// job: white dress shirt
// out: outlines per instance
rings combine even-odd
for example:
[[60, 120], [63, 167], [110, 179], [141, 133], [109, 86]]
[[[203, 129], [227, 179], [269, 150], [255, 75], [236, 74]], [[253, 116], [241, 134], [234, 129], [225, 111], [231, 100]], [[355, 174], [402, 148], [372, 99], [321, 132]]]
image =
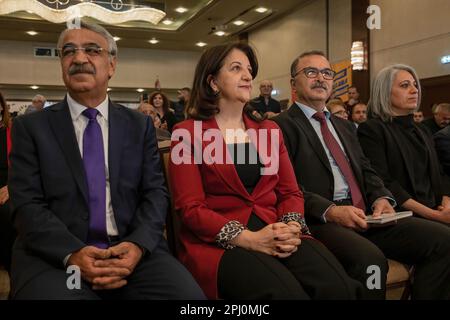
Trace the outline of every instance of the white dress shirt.
[[[102, 132], [103, 140], [105, 164], [106, 186], [106, 224], [108, 236], [115, 236], [119, 235], [114, 216], [111, 199], [109, 175], [108, 154], [109, 127], [108, 118], [108, 107], [109, 101], [107, 95], [105, 100], [96, 107], [99, 112], [97, 116], [97, 121], [99, 124]], [[83, 137], [84, 131], [88, 123], [88, 119], [81, 113], [88, 108], [80, 104], [67, 94], [67, 100], [76, 136], [81, 156], [83, 158]]]
[[[301, 109], [311, 124], [315, 131], [318, 137], [321, 142], [330, 164], [332, 170], [334, 181], [334, 192], [333, 199], [334, 201], [346, 199], [350, 199], [350, 190], [345, 178], [333, 157], [324, 140], [321, 131], [320, 122], [313, 118], [313, 116], [317, 111], [314, 109], [298, 102], [296, 102], [297, 106]], [[348, 158], [341, 142], [330, 120], [330, 113], [325, 106], [324, 108], [324, 112], [326, 116], [327, 125], [334, 138], [335, 138], [346, 157]]]

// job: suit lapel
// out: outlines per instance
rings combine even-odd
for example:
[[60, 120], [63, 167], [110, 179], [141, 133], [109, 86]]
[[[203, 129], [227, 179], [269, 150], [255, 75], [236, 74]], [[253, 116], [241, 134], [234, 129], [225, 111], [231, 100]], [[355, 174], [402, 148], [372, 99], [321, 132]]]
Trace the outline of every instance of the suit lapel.
[[87, 204], [88, 202], [88, 196], [87, 185], [84, 168], [73, 125], [73, 124], [66, 98], [64, 101], [53, 107], [49, 115], [49, 122], [55, 136], [64, 154], [73, 176]]
[[331, 167], [327, 156], [320, 140], [311, 124], [303, 112], [298, 106], [297, 104], [293, 104], [288, 111], [290, 115], [299, 126], [307, 138], [312, 148], [315, 152], [320, 160], [323, 164], [329, 171], [332, 175]]
[[125, 117], [121, 113], [120, 107], [109, 101], [109, 115], [108, 124], [109, 122], [108, 157], [109, 171], [110, 181], [111, 195], [116, 194], [115, 192], [117, 189], [120, 173], [120, 162], [122, 154], [124, 140], [127, 134], [127, 129], [128, 123]]

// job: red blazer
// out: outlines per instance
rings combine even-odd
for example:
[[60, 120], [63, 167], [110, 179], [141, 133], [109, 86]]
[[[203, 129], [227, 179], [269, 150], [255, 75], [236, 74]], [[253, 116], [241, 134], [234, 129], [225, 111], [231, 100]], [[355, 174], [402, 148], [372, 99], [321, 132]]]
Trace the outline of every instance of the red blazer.
[[[277, 222], [280, 217], [289, 212], [304, 213], [304, 201], [303, 196], [298, 187], [288, 154], [283, 141], [283, 136], [277, 124], [268, 120], [258, 123], [244, 115], [244, 122], [247, 129], [273, 129], [278, 132], [279, 154], [279, 170], [273, 175], [262, 175], [251, 195], [247, 192], [240, 179], [233, 164], [208, 164], [204, 161], [200, 164], [194, 164], [192, 151], [188, 151], [191, 164], [174, 164], [174, 156], [177, 150], [173, 148], [183, 142], [173, 141], [171, 151], [171, 159], [169, 164], [170, 176], [173, 193], [175, 208], [181, 215], [181, 224], [180, 237], [181, 245], [179, 258], [194, 276], [209, 299], [214, 299], [218, 297], [217, 286], [217, 276], [219, 263], [224, 250], [217, 245], [215, 241], [216, 236], [224, 225], [232, 220], [236, 220], [246, 226], [252, 212], [268, 224]], [[172, 140], [176, 137], [177, 129], [185, 129], [194, 137], [194, 124], [194, 120], [187, 120], [175, 125]], [[206, 121], [202, 121], [202, 134], [208, 129], [219, 129], [214, 118]], [[201, 137], [195, 137], [195, 141], [201, 147], [201, 153], [212, 142], [208, 141], [200, 141]], [[260, 138], [259, 132], [256, 139], [251, 139], [259, 153], [265, 150], [260, 150], [258, 142]], [[230, 157], [222, 136], [224, 154]], [[272, 142], [268, 133], [268, 143], [269, 151]], [[190, 140], [190, 148], [194, 147], [194, 139]]]

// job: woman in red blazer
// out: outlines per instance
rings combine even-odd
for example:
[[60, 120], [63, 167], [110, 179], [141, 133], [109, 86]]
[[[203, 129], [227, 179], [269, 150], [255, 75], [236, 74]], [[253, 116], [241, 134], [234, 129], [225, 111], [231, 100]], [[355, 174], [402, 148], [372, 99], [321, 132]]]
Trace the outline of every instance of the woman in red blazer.
[[239, 43], [212, 47], [203, 54], [197, 66], [191, 96], [187, 110], [189, 119], [175, 126], [172, 136], [171, 160], [169, 168], [175, 206], [181, 217], [180, 239], [181, 243], [179, 258], [192, 273], [210, 299], [355, 299], [359, 284], [348, 277], [342, 267], [331, 253], [321, 244], [312, 238], [303, 218], [304, 205], [303, 196], [298, 188], [292, 167], [278, 127], [274, 122], [257, 118], [247, 104], [251, 97], [252, 79], [256, 76], [258, 65], [253, 49], [246, 44]]
[[11, 258], [11, 250], [15, 237], [15, 232], [12, 225], [9, 206], [9, 195], [7, 183], [8, 177], [8, 167], [9, 165], [8, 160], [11, 147], [10, 131], [11, 127], [11, 121], [7, 104], [1, 92], [0, 93], [0, 113], [1, 117], [0, 122], [0, 265], [4, 266], [9, 270]]

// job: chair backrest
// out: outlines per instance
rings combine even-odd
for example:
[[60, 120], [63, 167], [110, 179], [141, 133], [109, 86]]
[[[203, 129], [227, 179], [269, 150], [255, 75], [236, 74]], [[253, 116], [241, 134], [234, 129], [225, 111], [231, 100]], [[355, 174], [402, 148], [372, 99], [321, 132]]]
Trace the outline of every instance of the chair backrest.
[[181, 222], [177, 212], [176, 212], [173, 201], [172, 190], [170, 181], [169, 176], [170, 174], [169, 169], [170, 151], [170, 147], [167, 145], [163, 146], [159, 145], [159, 149], [161, 157], [163, 167], [163, 171], [165, 176], [166, 182], [170, 197], [170, 201], [166, 221], [166, 236], [170, 250], [174, 256], [177, 256], [180, 246], [179, 238], [178, 236]]

